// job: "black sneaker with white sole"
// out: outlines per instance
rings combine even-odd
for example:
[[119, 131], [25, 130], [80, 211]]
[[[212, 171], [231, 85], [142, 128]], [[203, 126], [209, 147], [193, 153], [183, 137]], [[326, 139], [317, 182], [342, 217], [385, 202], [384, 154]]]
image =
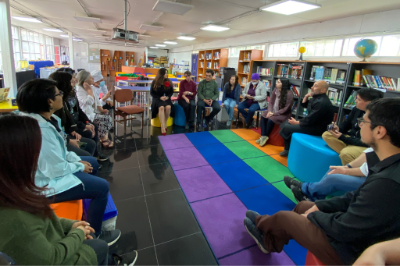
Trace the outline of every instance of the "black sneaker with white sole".
[[247, 210], [246, 213], [246, 217], [250, 219], [255, 225], [256, 221], [256, 219], [259, 215], [260, 217], [260, 214], [256, 212], [251, 210]]
[[119, 229], [115, 229], [115, 230], [106, 231], [102, 231], [100, 235], [96, 238], [103, 240], [108, 243], [108, 246], [110, 246], [116, 243], [119, 239], [121, 235], [121, 231]]
[[285, 150], [281, 152], [278, 154], [282, 157], [287, 157], [289, 152], [288, 150]]
[[269, 253], [264, 246], [263, 241], [263, 235], [261, 231], [257, 229], [255, 225], [250, 219], [246, 217], [244, 220], [244, 225], [246, 229], [249, 234], [255, 241], [260, 249], [263, 253], [267, 254]]
[[295, 180], [295, 179], [288, 176], [284, 176], [284, 182], [286, 186], [290, 189], [292, 188], [292, 186], [296, 187], [301, 188], [301, 187], [303, 183], [299, 181]]
[[310, 201], [306, 194], [303, 193], [301, 189], [301, 188], [293, 186], [291, 189], [291, 190], [293, 194], [293, 195], [298, 202], [305, 201]]
[[120, 256], [120, 255], [113, 254], [115, 265], [133, 266], [136, 262], [138, 257], [138, 252], [135, 250], [131, 252]]

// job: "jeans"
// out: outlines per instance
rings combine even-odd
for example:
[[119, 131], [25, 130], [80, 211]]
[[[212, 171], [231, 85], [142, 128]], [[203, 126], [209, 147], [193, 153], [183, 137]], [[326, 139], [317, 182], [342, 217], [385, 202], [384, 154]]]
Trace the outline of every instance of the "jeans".
[[[201, 123], [202, 119], [202, 116], [206, 106], [209, 107], [208, 104], [207, 106], [203, 100], [199, 100], [197, 104], [197, 123]], [[221, 108], [218, 101], [213, 101], [211, 107], [212, 107], [212, 111], [209, 116], [205, 117], [206, 120], [212, 120], [216, 114], [217, 115], [220, 112]]]
[[111, 255], [109, 255], [109, 249], [108, 245], [105, 241], [98, 239], [93, 239], [89, 240], [84, 240], [83, 243], [91, 247], [95, 252], [97, 257], [98, 265], [114, 265], [114, 263], [113, 259]]
[[272, 120], [265, 118], [262, 115], [261, 117], [261, 121], [260, 125], [261, 131], [261, 136], [269, 136], [273, 129], [275, 124]]
[[233, 117], [234, 113], [234, 108], [236, 104], [236, 100], [231, 98], [226, 98], [226, 99], [223, 104], [224, 104], [224, 105], [229, 117], [229, 121], [231, 121]]
[[190, 123], [190, 124], [194, 122], [195, 116], [196, 104], [194, 99], [190, 100], [188, 104], [184, 99], [180, 99], [179, 101], [178, 99], [178, 104], [182, 107], [185, 113], [186, 119], [186, 121]]
[[325, 199], [326, 196], [338, 191], [348, 192], [356, 190], [364, 183], [366, 177], [361, 177], [346, 175], [338, 174], [334, 174], [328, 175], [329, 170], [319, 182], [311, 183], [303, 183], [301, 189], [303, 193], [307, 195], [310, 200], [313, 201], [321, 199]]
[[85, 199], [91, 199], [91, 201], [87, 213], [87, 222], [89, 222], [92, 228], [96, 231], [95, 234], [97, 237], [101, 232], [101, 230], [104, 212], [108, 201], [109, 184], [106, 180], [96, 176], [99, 165], [96, 159], [92, 157], [88, 157], [82, 156], [81, 159], [88, 162], [93, 166], [93, 170], [92, 175], [87, 173], [81, 172], [74, 173], [75, 176], [81, 180], [82, 184], [81, 184], [61, 193], [57, 194], [53, 197], [49, 197], [49, 199], [52, 203], [56, 203], [74, 200]]
[[[260, 109], [260, 107], [258, 103], [254, 103], [250, 106], [248, 105], [247, 100], [245, 100], [238, 105], [238, 110], [242, 115], [245, 119], [247, 125], [248, 124], [251, 122], [255, 112], [256, 111]], [[243, 109], [248, 108], [248, 112], [247, 112]]]

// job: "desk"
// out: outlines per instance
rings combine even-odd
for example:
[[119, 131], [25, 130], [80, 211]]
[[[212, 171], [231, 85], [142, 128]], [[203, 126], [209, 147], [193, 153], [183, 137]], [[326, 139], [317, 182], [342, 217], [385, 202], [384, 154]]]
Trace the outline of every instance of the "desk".
[[6, 100], [8, 101], [0, 102], [0, 113], [5, 113], [12, 112], [18, 110], [18, 106], [12, 106], [11, 101], [10, 99]]
[[54, 65], [53, 61], [47, 60], [49, 61], [28, 61], [29, 65], [34, 65], [34, 71], [38, 78], [40, 75], [40, 68], [42, 68], [48, 66], [52, 66]]

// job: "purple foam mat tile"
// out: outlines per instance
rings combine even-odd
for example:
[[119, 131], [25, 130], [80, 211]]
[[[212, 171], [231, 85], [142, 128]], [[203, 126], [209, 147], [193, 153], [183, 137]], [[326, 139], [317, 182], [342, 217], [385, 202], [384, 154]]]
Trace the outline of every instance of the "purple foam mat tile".
[[255, 242], [249, 235], [245, 229], [243, 222], [245, 215], [247, 209], [237, 197], [235, 194], [230, 194], [192, 203], [191, 204], [192, 208], [200, 225], [210, 244], [217, 258], [227, 255], [251, 246], [255, 244]]
[[248, 249], [243, 250], [239, 252], [221, 259], [219, 259], [220, 265], [286, 265], [295, 266], [294, 262], [289, 258], [287, 254], [283, 251], [280, 253], [273, 253], [265, 254], [261, 252], [257, 245]]
[[202, 166], [209, 165], [208, 163], [195, 147], [190, 147], [186, 148], [183, 148], [170, 150], [166, 150], [165, 152], [171, 165], [171, 166], [175, 171], [185, 169], [197, 167]]
[[201, 200], [233, 192], [231, 190], [219, 176], [215, 171], [209, 164], [205, 166], [175, 171], [175, 174], [189, 202]]
[[184, 133], [180, 134], [175, 134], [164, 136], [159, 136], [159, 139], [164, 151], [174, 149], [188, 147], [193, 147], [193, 145], [189, 139], [188, 139]]

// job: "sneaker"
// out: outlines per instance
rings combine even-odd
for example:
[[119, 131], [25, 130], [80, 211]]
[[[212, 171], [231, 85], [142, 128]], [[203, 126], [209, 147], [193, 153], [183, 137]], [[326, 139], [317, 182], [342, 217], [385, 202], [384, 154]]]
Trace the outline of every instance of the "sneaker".
[[96, 159], [101, 162], [105, 161], [109, 159], [109, 157], [104, 155], [99, 155]]
[[296, 187], [301, 188], [302, 184], [302, 182], [295, 180], [295, 179], [288, 176], [284, 176], [284, 182], [286, 186], [290, 189], [292, 189], [292, 187]]
[[117, 229], [113, 230], [107, 231], [102, 231], [100, 235], [96, 238], [103, 240], [108, 243], [108, 246], [110, 246], [117, 242], [119, 239], [121, 235], [121, 231]]
[[267, 254], [269, 253], [266, 249], [263, 244], [263, 235], [261, 231], [257, 229], [255, 225], [250, 219], [246, 217], [244, 220], [244, 225], [246, 229], [249, 234], [255, 241], [260, 249], [263, 253]]
[[289, 150], [285, 150], [279, 153], [279, 155], [283, 157], [287, 157], [289, 152], [287, 151]]
[[231, 126], [232, 121], [230, 120], [228, 120], [226, 125], [229, 126]]
[[262, 136], [259, 144], [261, 147], [265, 146], [269, 138], [268, 136], [263, 136], [263, 138]]
[[310, 201], [310, 200], [301, 190], [301, 188], [297, 187], [292, 187], [291, 190], [293, 195], [298, 202], [305, 201]]
[[260, 214], [254, 211], [248, 210], [246, 212], [246, 217], [250, 219], [255, 225], [256, 222], [256, 217], [260, 216]]
[[259, 144], [262, 138], [262, 135], [257, 141], [256, 139], [256, 143]]
[[113, 256], [115, 264], [116, 265], [132, 266], [135, 265], [136, 262], [138, 257], [138, 252], [135, 250], [131, 252], [120, 256], [116, 254], [113, 254]]

